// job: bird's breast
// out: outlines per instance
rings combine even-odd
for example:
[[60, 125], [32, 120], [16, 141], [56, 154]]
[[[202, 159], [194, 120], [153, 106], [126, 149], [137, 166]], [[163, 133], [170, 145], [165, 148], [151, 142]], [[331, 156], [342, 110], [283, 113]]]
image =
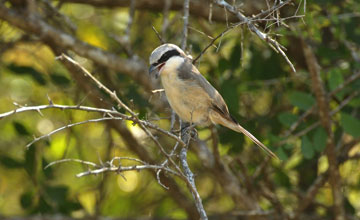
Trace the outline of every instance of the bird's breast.
[[201, 125], [205, 125], [209, 124], [209, 107], [210, 103], [208, 94], [200, 87], [196, 84], [179, 78], [178, 74], [176, 69], [170, 69], [165, 66], [162, 71], [160, 75], [162, 84], [164, 88], [169, 103], [172, 108], [178, 115], [184, 121]]

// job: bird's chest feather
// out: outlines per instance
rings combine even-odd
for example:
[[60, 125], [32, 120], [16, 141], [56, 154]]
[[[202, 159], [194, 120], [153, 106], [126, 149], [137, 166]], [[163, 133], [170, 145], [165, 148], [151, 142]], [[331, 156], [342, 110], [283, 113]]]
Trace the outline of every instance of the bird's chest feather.
[[165, 67], [160, 74], [163, 87], [164, 87], [166, 95], [168, 99], [169, 103], [173, 109], [179, 116], [182, 120], [199, 124], [207, 124], [209, 120], [208, 117], [208, 111], [207, 94], [197, 85], [195, 83], [184, 80], [178, 77], [177, 69], [167, 68]]

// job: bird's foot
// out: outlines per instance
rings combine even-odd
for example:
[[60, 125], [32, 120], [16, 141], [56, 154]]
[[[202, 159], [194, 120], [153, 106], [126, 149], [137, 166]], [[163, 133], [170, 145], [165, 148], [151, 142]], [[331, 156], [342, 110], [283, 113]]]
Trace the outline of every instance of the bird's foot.
[[181, 130], [181, 134], [182, 140], [187, 140], [188, 138], [189, 137], [195, 139], [199, 138], [198, 137], [198, 133], [195, 127], [197, 126], [195, 124], [191, 124], [187, 123], [187, 124], [184, 125], [186, 126], [182, 126]]

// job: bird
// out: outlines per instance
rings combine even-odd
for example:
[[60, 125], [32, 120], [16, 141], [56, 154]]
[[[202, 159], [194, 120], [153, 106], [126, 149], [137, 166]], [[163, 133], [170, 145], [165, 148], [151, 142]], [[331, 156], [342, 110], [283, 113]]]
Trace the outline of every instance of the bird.
[[149, 58], [150, 67], [148, 73], [152, 75], [155, 73], [156, 78], [160, 77], [161, 83], [164, 89], [168, 101], [171, 107], [182, 121], [195, 125], [204, 126], [208, 126], [212, 124], [219, 124], [239, 133], [242, 133], [252, 140], [259, 147], [272, 157], [278, 158], [275, 154], [248, 131], [244, 128], [232, 117], [224, 100], [220, 94], [199, 71], [193, 64], [191, 56], [186, 55], [184, 51], [175, 44], [167, 43], [159, 46], [153, 50]]

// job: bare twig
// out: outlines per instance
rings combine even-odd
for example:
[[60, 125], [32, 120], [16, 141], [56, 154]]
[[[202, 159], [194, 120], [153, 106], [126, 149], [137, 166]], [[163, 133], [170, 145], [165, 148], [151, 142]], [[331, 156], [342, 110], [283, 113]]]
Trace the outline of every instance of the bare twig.
[[0, 119], [10, 116], [14, 114], [30, 111], [38, 111], [48, 109], [53, 109], [51, 108], [63, 110], [67, 109], [72, 110], [80, 110], [90, 112], [97, 112], [105, 114], [113, 114], [123, 116], [127, 116], [114, 110], [104, 109], [85, 106], [81, 106], [75, 105], [77, 106], [60, 105], [52, 103], [48, 104], [50, 105], [29, 106], [23, 106], [18, 108], [11, 111], [0, 114]]
[[181, 46], [182, 50], [186, 51], [187, 42], [188, 32], [189, 14], [190, 0], [184, 0], [184, 4], [183, 9], [184, 11], [183, 20], [184, 18], [182, 38], [181, 42]]
[[47, 134], [43, 135], [39, 137], [35, 137], [34, 140], [27, 144], [26, 147], [27, 149], [35, 143], [45, 138], [48, 138], [54, 134], [63, 130], [69, 128], [79, 125], [90, 123], [99, 122], [109, 120], [123, 120], [123, 118], [121, 117], [105, 117], [103, 118], [91, 119], [84, 121], [79, 122], [66, 125], [56, 129]]
[[[174, 161], [169, 154], [168, 154], [160, 143], [147, 128], [143, 122], [137, 116], [134, 112], [119, 99], [115, 92], [112, 92], [106, 87], [89, 72], [74, 60], [64, 54], [63, 54], [58, 58], [65, 62], [72, 65], [78, 69], [81, 73], [91, 78], [99, 88], [106, 92], [111, 98], [113, 100], [117, 103], [119, 107], [124, 108], [128, 112], [129, 112], [135, 123], [137, 123], [140, 127], [151, 139], [160, 150], [164, 154], [171, 164], [176, 170], [179, 175], [185, 182], [193, 195], [198, 195], [196, 188], [197, 187], [193, 187], [191, 180], [184, 174], [180, 168]], [[201, 204], [201, 198], [199, 197], [195, 197], [195, 203], [199, 203], [199, 198]], [[205, 210], [198, 209], [201, 216]], [[184, 143], [183, 141], [179, 143]], [[101, 171], [103, 170], [98, 170]]]
[[[161, 183], [160, 176], [160, 174], [161, 170], [158, 170], [156, 174], [157, 179], [160, 185], [164, 187], [165, 189], [169, 189], [168, 187]], [[179, 142], [175, 142], [177, 143], [175, 144], [173, 149], [170, 153], [169, 155], [170, 157], [173, 156], [179, 144]], [[161, 166], [165, 166], [168, 162], [168, 159], [166, 159], [161, 165]]]
[[[285, 133], [284, 138], [286, 138], [290, 136], [292, 132], [296, 130], [296, 128], [300, 125], [302, 121], [306, 120], [306, 118], [312, 114], [316, 107], [316, 104], [310, 108], [301, 115], [297, 121], [292, 124], [287, 132]], [[330, 98], [345, 88], [350, 84], [359, 78], [360, 78], [360, 71], [356, 72], [349, 77], [340, 85], [335, 89], [329, 93], [328, 94], [328, 99]], [[350, 95], [349, 96], [346, 100], [351, 99], [355, 96], [357, 95], [356, 91]], [[344, 100], [340, 106], [346, 105], [348, 102], [349, 101], [344, 102], [345, 100]], [[333, 115], [333, 111], [329, 114]]]
[[158, 32], [154, 26], [152, 26], [153, 31], [154, 31], [158, 38], [161, 43], [164, 44], [165, 42], [162, 38], [160, 34]]
[[256, 34], [260, 39], [268, 43], [270, 47], [274, 49], [275, 51], [280, 53], [285, 59], [291, 68], [293, 72], [296, 72], [294, 65], [291, 62], [284, 51], [285, 48], [281, 45], [275, 40], [273, 39], [267, 34], [258, 29], [254, 23], [248, 18], [229, 4], [224, 0], [213, 0], [214, 3], [221, 7], [223, 7], [236, 16], [240, 21], [240, 22], [244, 22], [252, 32]]
[[[189, 167], [187, 160], [187, 154], [188, 146], [181, 148], [180, 155], [180, 162], [184, 171], [184, 173], [189, 183], [187, 184], [190, 189], [190, 190], [195, 201], [196, 207], [199, 213], [202, 220], [207, 220], [208, 218], [204, 208], [202, 202], [201, 198], [197, 190], [195, 182], [194, 175]], [[182, 140], [186, 143], [189, 144], [191, 137], [191, 128], [189, 133], [185, 131], [184, 134], [179, 134], [182, 136]], [[188, 129], [183, 129], [186, 130]]]
[[42, 20], [40, 16], [35, 16], [27, 17], [16, 11], [8, 8], [1, 4], [0, 5], [0, 19], [6, 20], [10, 24], [38, 37], [39, 39], [57, 45], [62, 51], [70, 49], [79, 55], [88, 58], [99, 64], [118, 71], [133, 78], [148, 90], [152, 90], [155, 87], [147, 74], [143, 74], [147, 71], [147, 66], [144, 61], [139, 58], [127, 59], [122, 58], [115, 54], [105, 51], [81, 41], [73, 36], [51, 26], [44, 20]]
[[211, 47], [213, 44], [214, 46], [215, 41], [220, 38], [222, 37], [228, 32], [232, 29], [244, 23], [239, 23], [228, 27], [222, 32], [214, 38], [212, 38], [211, 42], [207, 45], [195, 59], [193, 59], [192, 63], [195, 64], [200, 57], [205, 53], [207, 49]]
[[252, 17], [253, 20], [258, 19], [264, 16], [266, 17], [270, 15], [275, 11], [279, 10], [279, 9], [293, 1], [294, 0], [287, 0], [282, 2], [281, 3], [281, 0], [279, 4], [274, 4], [273, 7], [266, 9], [268, 10], [263, 11], [260, 13]]
[[[132, 117], [133, 118], [135, 123], [138, 123], [140, 127], [153, 141], [161, 151], [164, 155], [168, 156], [167, 152], [165, 150], [160, 143], [144, 125], [138, 118], [136, 114], [118, 98], [115, 91], [113, 91], [113, 92], [106, 87], [89, 72], [83, 67], [78, 63], [69, 57], [64, 54], [63, 54], [57, 58], [64, 62], [70, 63], [76, 67], [78, 68], [78, 70], [84, 74], [92, 79], [98, 87], [98, 88], [103, 90], [104, 91], [117, 103], [119, 107], [123, 108], [128, 112], [129, 112]], [[175, 165], [177, 163], [173, 162], [174, 166]], [[170, 159], [172, 162], [171, 158]]]
[[[329, 177], [329, 170], [330, 172], [329, 168], [328, 170], [321, 174], [317, 176], [317, 177], [310, 187], [309, 187], [304, 196], [302, 196], [301, 202], [299, 205], [298, 209], [296, 210], [292, 219], [299, 219], [299, 217], [303, 212], [313, 201], [313, 199], [316, 195], [319, 190], [326, 182]], [[340, 149], [337, 149], [338, 156], [338, 160], [340, 164], [352, 159], [354, 158], [348, 156], [348, 153], [354, 145], [355, 147], [357, 143], [358, 143], [360, 139], [354, 139], [349, 143], [345, 145], [344, 149], [338, 148]]]
[[71, 162], [75, 162], [91, 166], [96, 167], [97, 167], [99, 166], [95, 163], [91, 162], [78, 159], [74, 159], [68, 158], [69, 159], [65, 159], [54, 161], [45, 166], [44, 169], [46, 169], [54, 165], [61, 164], [59, 163]]
[[134, 165], [132, 166], [109, 167], [103, 167], [98, 169], [86, 171], [78, 174], [77, 173], [76, 177], [81, 177], [89, 175], [96, 175], [101, 173], [110, 172], [115, 172], [120, 173], [120, 172], [137, 170], [137, 171], [145, 169], [154, 169], [156, 170], [161, 169], [166, 171], [172, 174], [177, 175], [181, 175], [176, 172], [168, 168], [156, 165]]
[[163, 15], [162, 32], [162, 38], [165, 39], [166, 37], [166, 32], [169, 25], [169, 12], [172, 2], [172, 0], [165, 0], [165, 3], [163, 11]]
[[[122, 157], [114, 157], [112, 160], [102, 164], [97, 164], [92, 162], [76, 159], [66, 159], [55, 161], [47, 165], [44, 169], [48, 168], [49, 167], [60, 163], [71, 162], [75, 162], [88, 165], [93, 167], [96, 169], [91, 169], [87, 171], [83, 172], [80, 173], [75, 176], [80, 177], [81, 177], [89, 175], [95, 175], [107, 172], [115, 172], [119, 174], [122, 172], [127, 171], [131, 171], [135, 170], [138, 171], [146, 169], [163, 170], [177, 176], [181, 175], [180, 174], [173, 170], [167, 167], [160, 165], [153, 165], [147, 164], [144, 162], [136, 158]], [[130, 160], [142, 163], [143, 165], [122, 166], [120, 165], [117, 166], [113, 164], [114, 159], [115, 160], [125, 160], [123, 159]]]
[[[354, 98], [359, 95], [359, 91], [355, 91], [352, 93], [338, 105], [335, 109], [330, 112], [330, 117], [331, 117], [337, 113], [343, 108]], [[289, 136], [290, 139], [294, 139], [302, 136], [306, 134], [317, 127], [321, 124], [320, 121], [317, 121], [304, 129], [293, 135]], [[284, 144], [287, 140], [283, 140], [278, 143], [280, 145]]]
[[125, 35], [126, 39], [128, 42], [128, 43], [130, 42], [131, 32], [131, 28], [134, 20], [135, 10], [136, 0], [131, 0], [129, 11], [129, 18], [126, 29], [125, 30]]
[[[49, 109], [71, 110], [78, 110], [90, 112], [96, 112], [101, 113], [105, 115], [112, 116], [118, 116], [122, 118], [125, 120], [134, 121], [134, 119], [130, 116], [121, 113], [115, 110], [111, 110], [107, 109], [90, 107], [86, 106], [80, 106], [78, 105], [74, 106], [62, 105], [54, 104], [51, 100], [49, 105], [31, 106], [21, 106], [18, 108], [14, 110], [0, 114], [0, 119], [11, 116], [11, 115], [24, 112], [31, 111], [36, 111], [38, 112], [42, 110]], [[149, 128], [153, 129], [166, 135], [172, 138], [178, 142], [182, 145], [185, 146], [185, 144], [180, 138], [168, 131], [164, 130], [160, 128], [156, 125], [149, 122], [148, 121], [140, 120], [143, 124]]]

